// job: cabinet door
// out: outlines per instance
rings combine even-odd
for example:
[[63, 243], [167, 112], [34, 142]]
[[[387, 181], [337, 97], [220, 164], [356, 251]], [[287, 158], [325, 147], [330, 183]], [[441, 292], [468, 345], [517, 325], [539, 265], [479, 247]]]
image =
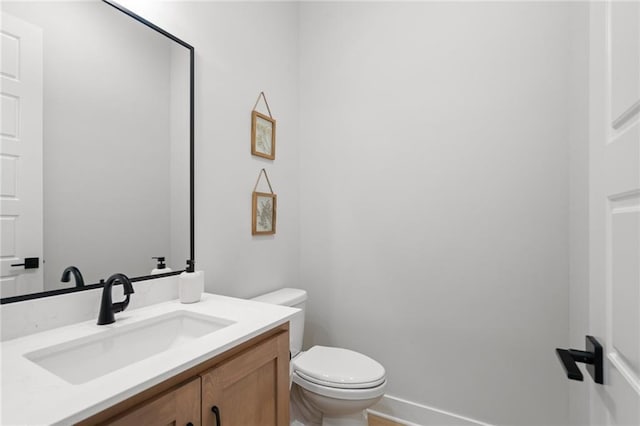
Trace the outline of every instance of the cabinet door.
[[183, 426], [190, 424], [194, 426], [201, 426], [200, 417], [201, 403], [200, 394], [201, 379], [198, 377], [183, 385], [141, 404], [123, 415], [118, 417], [112, 421], [106, 423], [110, 425], [121, 426], [136, 426], [149, 425], [158, 426], [162, 425]]
[[[202, 424], [208, 426], [245, 426], [249, 425], [272, 426], [289, 426], [289, 334], [286, 332], [275, 336], [243, 352], [231, 359], [202, 374]], [[212, 411], [215, 406], [217, 412]]]

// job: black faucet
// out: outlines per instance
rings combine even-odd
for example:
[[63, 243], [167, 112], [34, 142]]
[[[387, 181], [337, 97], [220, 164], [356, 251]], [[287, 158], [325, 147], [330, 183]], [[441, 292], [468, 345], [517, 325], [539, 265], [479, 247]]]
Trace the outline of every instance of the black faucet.
[[[129, 279], [125, 274], [117, 273], [110, 276], [105, 283], [102, 279], [103, 286], [103, 290], [99, 315], [97, 323], [99, 325], [105, 325], [115, 322], [115, 318], [114, 313], [124, 311], [128, 306], [130, 299], [130, 294], [134, 293], [133, 287]], [[124, 293], [126, 297], [124, 301], [115, 303], [112, 302], [112, 286], [118, 282], [122, 284], [124, 288]]]
[[74, 266], [68, 266], [63, 272], [61, 279], [62, 282], [69, 282], [71, 273], [74, 277], [75, 281], [75, 287], [82, 287], [85, 285], [82, 274], [78, 268]]

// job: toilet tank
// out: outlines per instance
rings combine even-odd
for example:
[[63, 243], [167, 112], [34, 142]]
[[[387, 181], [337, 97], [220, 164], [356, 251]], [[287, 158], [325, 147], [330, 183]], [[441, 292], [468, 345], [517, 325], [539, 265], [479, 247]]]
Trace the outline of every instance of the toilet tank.
[[291, 356], [294, 357], [301, 351], [304, 331], [305, 307], [305, 303], [307, 298], [307, 294], [305, 290], [290, 288], [285, 288], [261, 295], [250, 300], [278, 305], [282, 305], [302, 309], [290, 319], [290, 346]]

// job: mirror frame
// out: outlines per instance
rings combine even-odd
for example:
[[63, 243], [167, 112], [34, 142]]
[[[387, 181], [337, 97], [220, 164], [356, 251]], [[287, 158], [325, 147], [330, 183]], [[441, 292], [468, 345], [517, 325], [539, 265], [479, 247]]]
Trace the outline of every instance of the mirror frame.
[[[173, 41], [188, 49], [190, 56], [190, 101], [189, 122], [190, 164], [190, 199], [189, 203], [190, 217], [190, 253], [187, 263], [193, 271], [195, 263], [195, 206], [194, 197], [195, 193], [194, 188], [195, 183], [194, 166], [194, 143], [195, 113], [195, 50], [193, 46], [189, 44], [130, 10], [111, 0], [102, 0], [102, 2], [116, 9]], [[0, 305], [64, 294], [74, 293], [76, 292], [95, 289], [103, 287], [102, 283], [98, 283], [77, 287], [73, 287], [46, 291], [4, 298], [0, 298]], [[149, 275], [130, 278], [131, 282], [136, 282], [166, 277], [180, 274], [185, 270], [177, 270], [165, 274]]]

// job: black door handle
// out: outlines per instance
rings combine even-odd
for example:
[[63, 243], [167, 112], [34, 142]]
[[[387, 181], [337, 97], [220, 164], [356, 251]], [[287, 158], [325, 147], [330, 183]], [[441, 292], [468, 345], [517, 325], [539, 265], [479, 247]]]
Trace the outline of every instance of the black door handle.
[[586, 351], [571, 349], [562, 349], [556, 348], [556, 352], [564, 368], [568, 378], [572, 380], [583, 381], [583, 376], [578, 367], [577, 362], [586, 363], [588, 372], [596, 383], [603, 384], [603, 349], [601, 344], [592, 336], [586, 336]]
[[220, 426], [221, 425], [220, 412], [219, 408], [216, 406], [212, 406], [211, 410], [214, 414], [216, 419], [216, 426]]
[[24, 266], [24, 269], [38, 269], [39, 267], [39, 259], [38, 257], [35, 257], [31, 258], [25, 258], [24, 263], [16, 264], [11, 264], [10, 266], [14, 267], [19, 266]]

